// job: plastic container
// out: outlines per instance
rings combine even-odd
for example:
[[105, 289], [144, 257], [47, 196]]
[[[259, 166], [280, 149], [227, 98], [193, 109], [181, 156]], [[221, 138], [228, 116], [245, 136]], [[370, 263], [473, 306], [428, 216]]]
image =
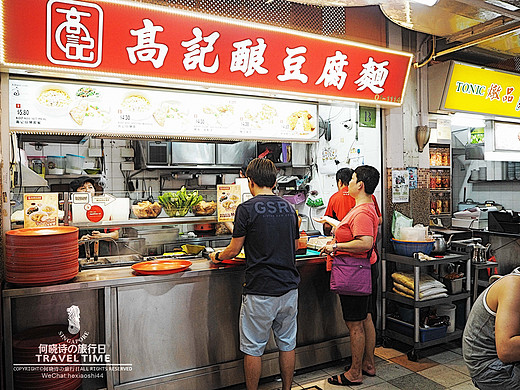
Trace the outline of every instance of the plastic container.
[[405, 241], [414, 241], [416, 242], [425, 241], [427, 237], [428, 233], [428, 228], [426, 227], [422, 227], [417, 226], [413, 227], [402, 227], [400, 231], [401, 235], [400, 240]]
[[307, 252], [308, 237], [303, 231], [301, 234], [300, 232], [300, 237], [298, 241], [298, 245], [295, 254], [298, 255], [306, 254]]
[[445, 284], [449, 294], [458, 294], [462, 292], [463, 286], [463, 282], [465, 279], [465, 277], [460, 277], [462, 278], [452, 279], [443, 278], [443, 283]]
[[65, 169], [66, 173], [73, 174], [82, 174], [85, 160], [85, 157], [77, 155], [70, 154], [66, 154], [66, 167]]
[[402, 306], [398, 306], [398, 312], [400, 317], [402, 321], [409, 323], [413, 323], [414, 319], [414, 308], [410, 307]]
[[412, 257], [415, 252], [421, 252], [428, 255], [432, 252], [434, 245], [434, 240], [428, 241], [411, 241], [397, 240], [393, 238], [391, 240], [393, 244], [395, 252], [400, 255]]
[[64, 156], [47, 156], [47, 173], [50, 174], [57, 175], [61, 175], [65, 173], [66, 161], [66, 157]]
[[455, 331], [456, 311], [456, 305], [452, 304], [442, 304], [436, 306], [437, 314], [439, 316], [449, 316], [450, 320], [450, 324], [447, 328], [446, 332], [448, 333], [452, 333]]
[[[387, 328], [391, 330], [399, 333], [406, 336], [410, 337], [414, 337], [414, 325], [398, 319], [390, 317], [387, 317]], [[420, 342], [425, 342], [441, 338], [446, 336], [447, 330], [447, 326], [440, 326], [442, 327], [419, 328]]]

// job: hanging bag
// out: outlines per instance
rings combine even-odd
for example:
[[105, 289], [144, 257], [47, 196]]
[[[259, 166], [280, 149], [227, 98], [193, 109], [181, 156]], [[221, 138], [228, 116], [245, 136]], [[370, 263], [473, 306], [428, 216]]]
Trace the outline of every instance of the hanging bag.
[[372, 294], [371, 269], [370, 259], [372, 251], [371, 249], [368, 253], [366, 258], [358, 258], [345, 255], [333, 256], [330, 284], [330, 290], [338, 294], [343, 295], [360, 296]]

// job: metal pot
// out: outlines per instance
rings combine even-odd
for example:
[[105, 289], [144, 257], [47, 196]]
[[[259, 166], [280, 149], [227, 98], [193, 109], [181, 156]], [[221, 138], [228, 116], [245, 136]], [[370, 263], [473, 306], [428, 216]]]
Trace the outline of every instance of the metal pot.
[[437, 255], [441, 255], [445, 254], [448, 249], [449, 249], [453, 235], [450, 235], [450, 236], [447, 243], [443, 235], [439, 234], [435, 234], [431, 237], [435, 240], [433, 249], [431, 253]]
[[472, 263], [483, 263], [487, 262], [487, 261], [490, 256], [489, 250], [491, 245], [489, 243], [485, 246], [479, 243], [475, 244], [474, 243], [473, 250]]
[[206, 223], [202, 224], [195, 224], [194, 226], [194, 230], [197, 231], [203, 231], [201, 232], [207, 231], [211, 231], [215, 229], [215, 227], [213, 223]]
[[118, 255], [138, 254], [143, 255], [145, 247], [145, 238], [119, 238], [116, 242], [118, 250]]

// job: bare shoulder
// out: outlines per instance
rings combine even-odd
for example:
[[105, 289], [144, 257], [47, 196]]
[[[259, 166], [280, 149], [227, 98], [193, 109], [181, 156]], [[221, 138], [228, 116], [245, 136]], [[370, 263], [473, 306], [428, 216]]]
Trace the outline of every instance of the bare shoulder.
[[489, 294], [489, 298], [488, 303], [492, 304], [489, 306], [494, 306], [492, 302], [501, 303], [499, 302], [505, 303], [506, 302], [516, 308], [520, 308], [520, 274], [516, 275], [507, 275], [496, 282], [490, 289]]

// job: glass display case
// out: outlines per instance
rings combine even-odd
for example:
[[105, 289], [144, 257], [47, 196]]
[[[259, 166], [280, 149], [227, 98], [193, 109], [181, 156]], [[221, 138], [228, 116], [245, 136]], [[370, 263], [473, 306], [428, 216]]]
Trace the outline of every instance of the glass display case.
[[452, 209], [451, 184], [452, 184], [451, 165], [451, 149], [450, 144], [430, 144], [429, 150], [430, 152], [430, 167], [429, 178], [430, 200], [430, 217], [447, 216], [451, 215]]

